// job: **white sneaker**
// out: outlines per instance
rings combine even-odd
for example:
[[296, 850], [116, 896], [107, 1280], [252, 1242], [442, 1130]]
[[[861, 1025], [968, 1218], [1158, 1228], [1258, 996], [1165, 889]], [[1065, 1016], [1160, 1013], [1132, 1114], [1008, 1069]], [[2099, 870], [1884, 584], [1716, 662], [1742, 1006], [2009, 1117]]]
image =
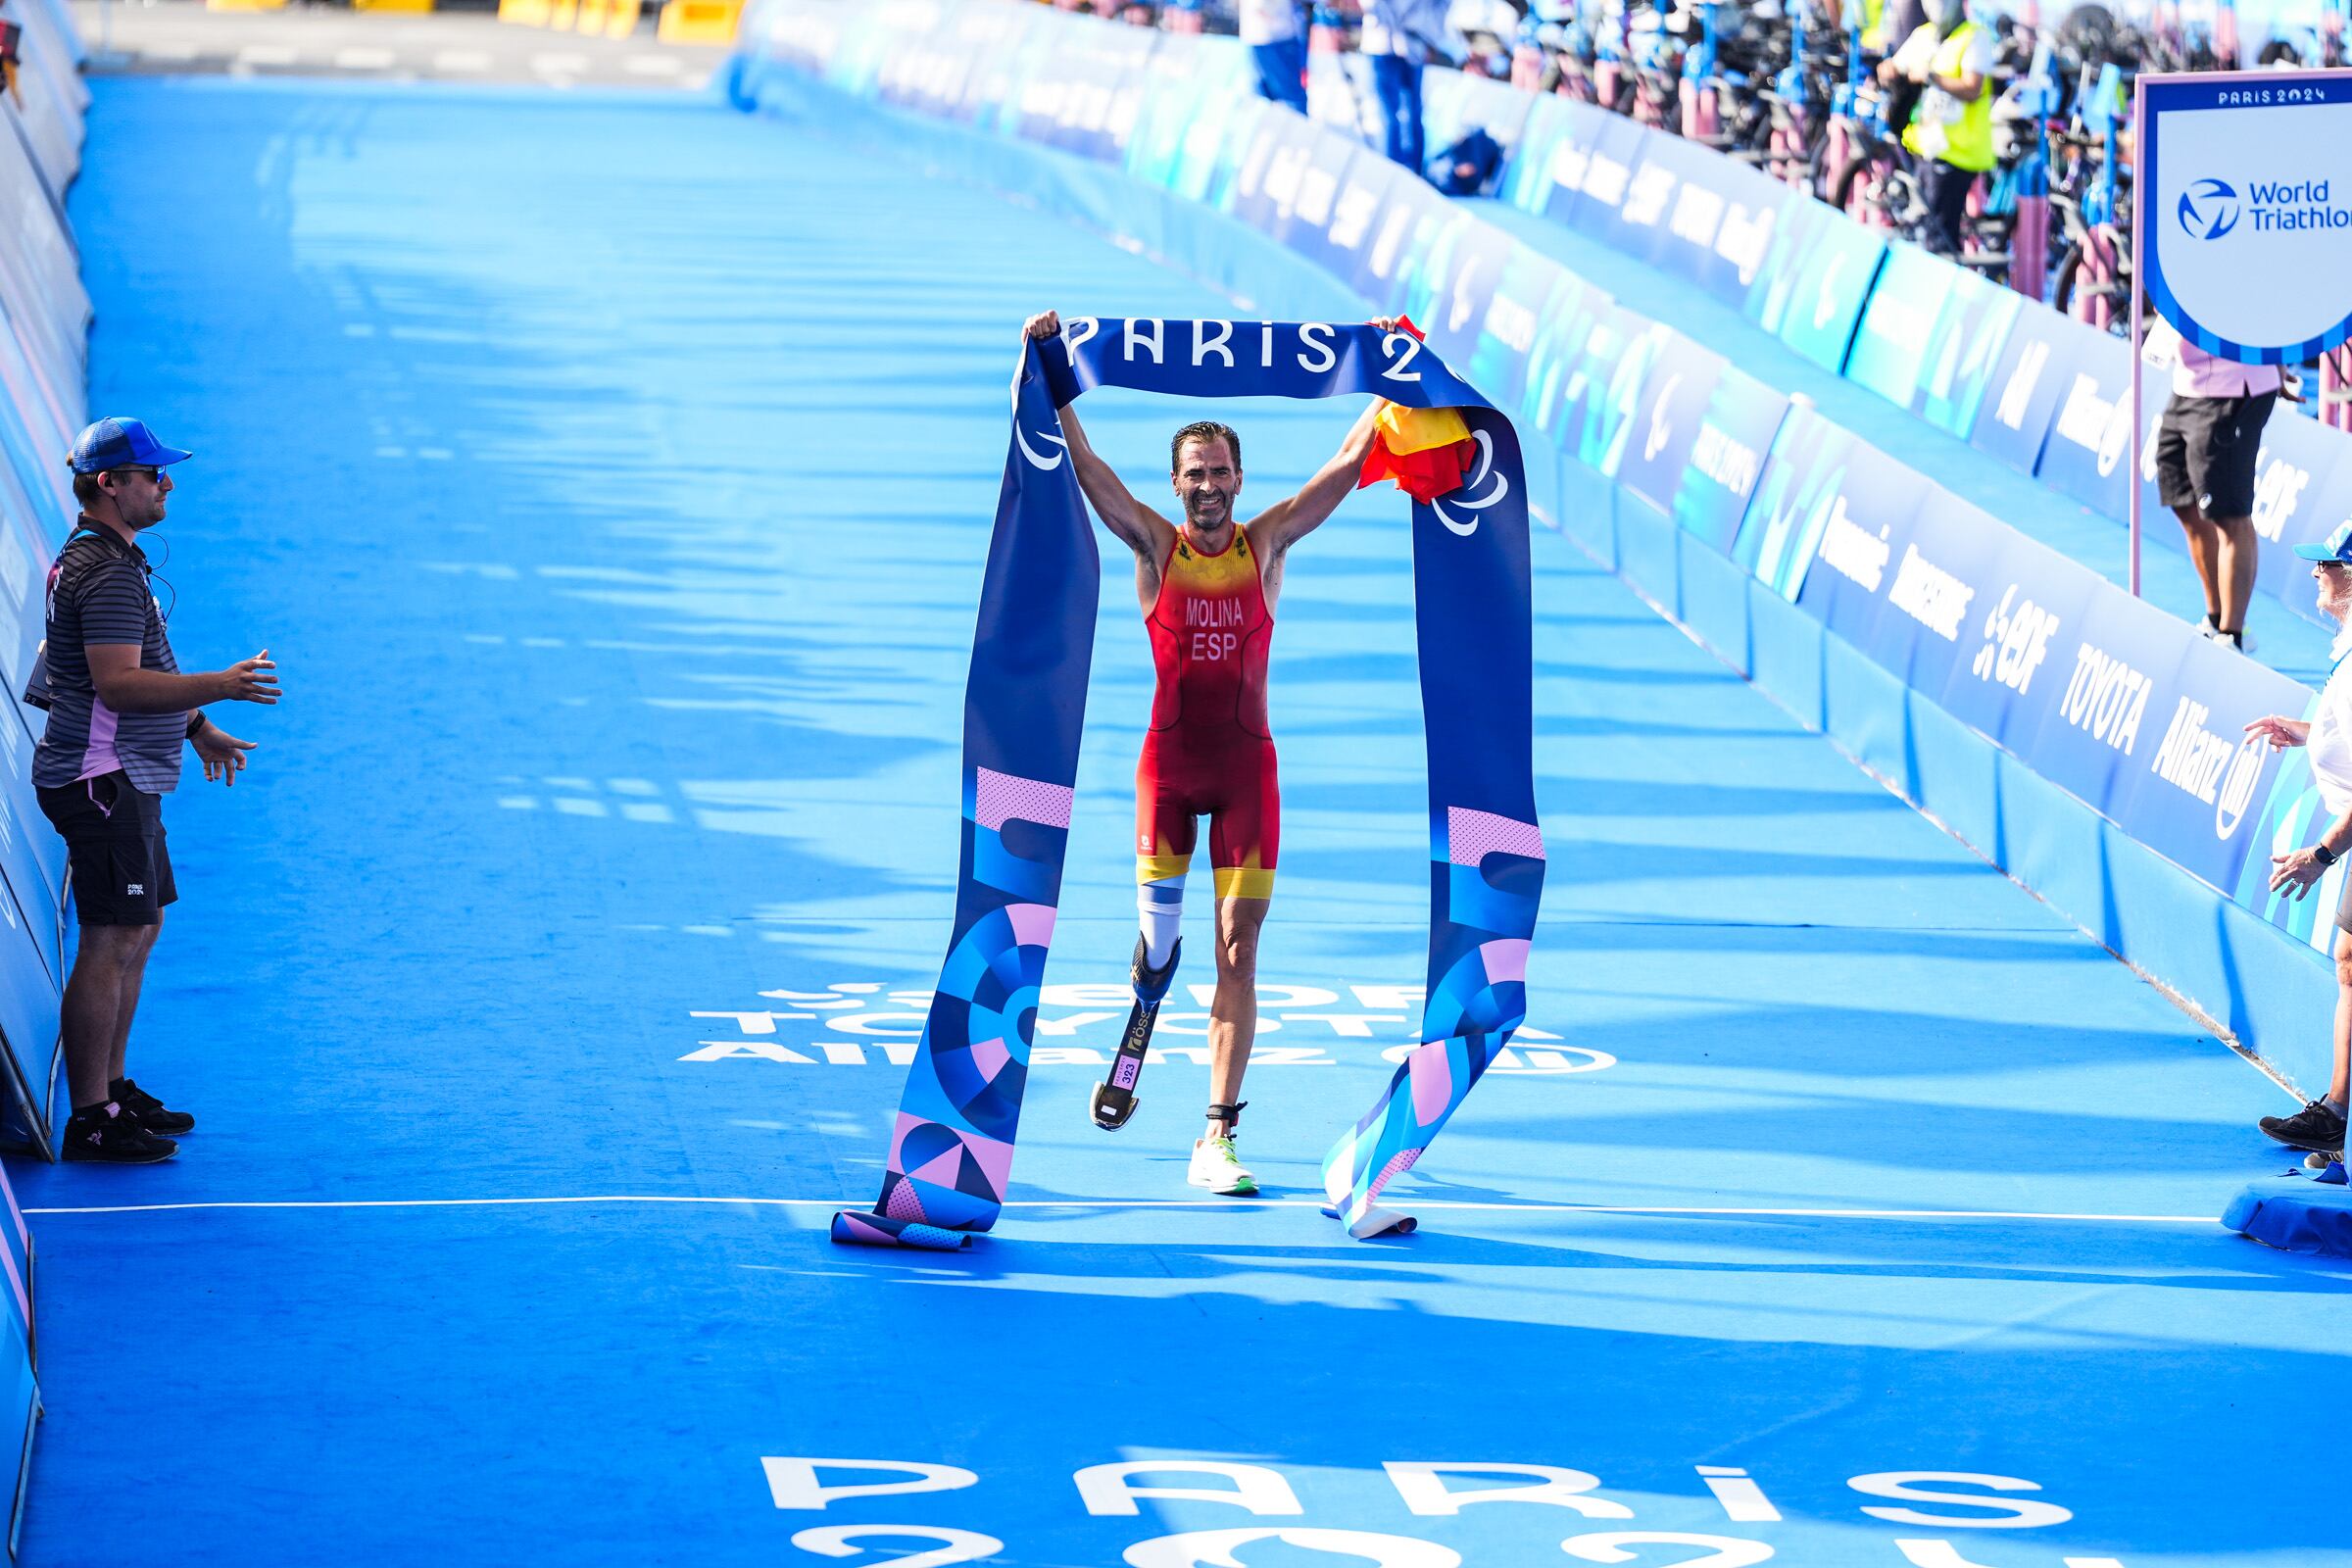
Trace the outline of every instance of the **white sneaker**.
[[1196, 1141], [1188, 1175], [1189, 1185], [1207, 1189], [1221, 1196], [1256, 1196], [1258, 1189], [1254, 1177], [1239, 1160], [1231, 1138], [1209, 1138]]

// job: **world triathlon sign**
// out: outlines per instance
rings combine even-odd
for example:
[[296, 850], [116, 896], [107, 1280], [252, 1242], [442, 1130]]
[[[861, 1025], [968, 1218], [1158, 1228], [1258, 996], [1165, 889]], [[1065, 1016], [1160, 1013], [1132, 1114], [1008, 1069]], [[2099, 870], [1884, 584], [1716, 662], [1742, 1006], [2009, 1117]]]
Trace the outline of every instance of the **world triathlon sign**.
[[2141, 74], [2136, 81], [2140, 202], [2134, 220], [2140, 267], [2153, 308], [2187, 340], [2216, 356], [2250, 364], [2300, 364], [2352, 339], [2352, 73]]

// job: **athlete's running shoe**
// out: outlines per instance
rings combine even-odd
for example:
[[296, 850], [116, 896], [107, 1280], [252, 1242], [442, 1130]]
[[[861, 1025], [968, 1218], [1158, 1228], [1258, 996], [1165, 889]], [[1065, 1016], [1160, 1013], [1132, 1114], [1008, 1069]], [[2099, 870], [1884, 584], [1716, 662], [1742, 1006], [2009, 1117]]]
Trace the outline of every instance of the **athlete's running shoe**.
[[1205, 1189], [1222, 1196], [1256, 1196], [1258, 1189], [1253, 1174], [1241, 1164], [1232, 1139], [1219, 1137], [1197, 1140], [1191, 1159], [1188, 1180], [1190, 1185]]
[[2290, 1148], [2340, 1157], [2345, 1144], [2346, 1118], [2320, 1101], [2313, 1101], [2297, 1113], [2287, 1117], [2262, 1117], [2257, 1126], [2266, 1135]]

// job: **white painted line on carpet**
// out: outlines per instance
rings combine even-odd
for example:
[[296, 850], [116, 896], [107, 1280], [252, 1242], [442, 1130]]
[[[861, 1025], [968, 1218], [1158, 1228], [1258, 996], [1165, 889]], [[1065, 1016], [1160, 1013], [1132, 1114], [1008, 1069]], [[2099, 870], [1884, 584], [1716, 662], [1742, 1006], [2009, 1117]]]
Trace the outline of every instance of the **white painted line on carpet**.
[[348, 70], [382, 70], [390, 67], [397, 58], [394, 51], [382, 48], [354, 46], [338, 50], [332, 59], [338, 68]]
[[[1567, 1204], [1407, 1200], [1401, 1206], [1413, 1211], [1429, 1210], [1766, 1218], [1823, 1218], [1920, 1221], [1995, 1220], [2206, 1225], [2219, 1223], [2213, 1216], [2142, 1215], [2027, 1211], [1947, 1211], [1888, 1209]], [[223, 1200], [117, 1205], [25, 1207], [25, 1215], [106, 1214], [211, 1209], [316, 1209], [607, 1204], [742, 1205], [856, 1209], [858, 1205], [839, 1200], [682, 1196], [606, 1195], [570, 1197], [326, 1200]], [[1227, 1209], [1322, 1207], [1316, 1200], [1008, 1200], [1004, 1207], [1061, 1209], [1208, 1208]]]
[[654, 76], [676, 75], [685, 71], [685, 63], [673, 55], [634, 55], [623, 61], [624, 72], [636, 74]]
[[491, 64], [491, 56], [486, 52], [474, 50], [444, 50], [434, 54], [432, 63], [436, 70], [448, 72], [486, 72]]
[[575, 74], [586, 71], [591, 63], [587, 56], [570, 53], [543, 53], [531, 56], [530, 65], [535, 72], [550, 74]]
[[237, 57], [239, 63], [250, 66], [292, 66], [300, 59], [299, 51], [289, 46], [270, 44], [249, 44], [240, 48]]

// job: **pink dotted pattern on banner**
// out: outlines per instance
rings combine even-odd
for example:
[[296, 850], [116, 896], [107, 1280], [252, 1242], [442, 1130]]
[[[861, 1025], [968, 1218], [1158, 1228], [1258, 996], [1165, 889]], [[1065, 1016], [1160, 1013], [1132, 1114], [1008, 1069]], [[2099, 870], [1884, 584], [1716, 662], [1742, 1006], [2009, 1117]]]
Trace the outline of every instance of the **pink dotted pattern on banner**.
[[923, 1221], [928, 1218], [910, 1183], [901, 1182], [895, 1186], [883, 1211], [890, 1217], [905, 1221]]
[[1540, 827], [1494, 813], [1461, 808], [1448, 808], [1447, 844], [1450, 863], [1474, 867], [1479, 865], [1487, 855], [1499, 852], [1537, 859], [1545, 858]]
[[1001, 832], [1006, 820], [1017, 818], [1066, 830], [1071, 820], [1074, 793], [1071, 788], [978, 767], [975, 819], [981, 827]]
[[1393, 1156], [1368, 1188], [1368, 1198], [1376, 1198], [1393, 1179], [1413, 1166], [1423, 1151], [1414, 1148]]

